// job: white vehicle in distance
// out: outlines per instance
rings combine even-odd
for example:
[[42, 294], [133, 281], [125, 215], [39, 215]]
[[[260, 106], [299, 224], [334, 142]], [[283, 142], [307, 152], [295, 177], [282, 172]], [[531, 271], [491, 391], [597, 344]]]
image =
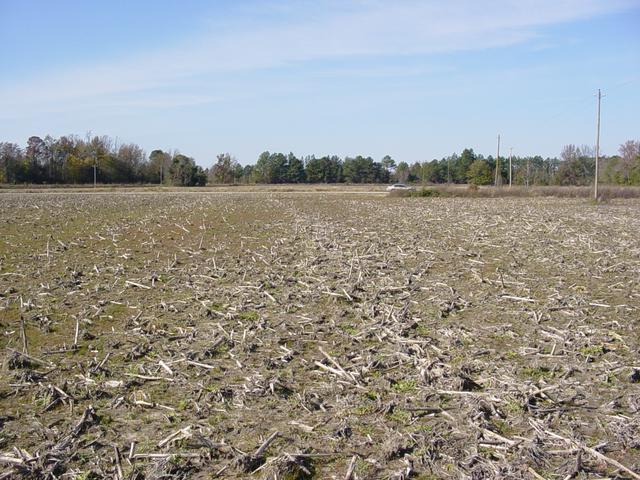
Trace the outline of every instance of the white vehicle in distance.
[[411, 191], [415, 190], [414, 187], [404, 184], [400, 183], [396, 183], [396, 184], [391, 185], [386, 188], [387, 191], [394, 191], [398, 190], [403, 191]]

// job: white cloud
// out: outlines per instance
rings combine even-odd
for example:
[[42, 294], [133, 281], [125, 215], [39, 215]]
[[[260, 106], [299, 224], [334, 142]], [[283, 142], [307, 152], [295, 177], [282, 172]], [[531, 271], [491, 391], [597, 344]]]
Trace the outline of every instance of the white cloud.
[[[314, 2], [275, 2], [259, 5], [252, 12], [239, 10], [234, 17], [225, 19], [225, 24], [214, 23], [210, 33], [186, 40], [180, 45], [154, 51], [137, 52], [128, 58], [92, 65], [79, 65], [76, 69], [60, 72], [44, 72], [35, 79], [27, 79], [19, 85], [4, 85], [0, 94], [0, 104], [4, 105], [2, 116], [9, 117], [19, 112], [51, 111], [69, 106], [91, 108], [111, 101], [115, 104], [128, 104], [134, 107], [191, 104], [211, 101], [210, 95], [199, 96], [175, 94], [191, 78], [209, 75], [223, 75], [233, 71], [267, 68], [328, 58], [356, 56], [391, 56], [439, 53], [500, 47], [525, 42], [536, 37], [543, 26], [578, 20], [637, 5], [637, 0], [496, 0], [488, 2], [470, 0], [436, 1], [401, 1], [365, 0], [350, 2], [325, 1]], [[144, 100], [136, 101], [137, 95], [145, 95]], [[260, 21], [260, 16], [266, 16], [269, 21]]]

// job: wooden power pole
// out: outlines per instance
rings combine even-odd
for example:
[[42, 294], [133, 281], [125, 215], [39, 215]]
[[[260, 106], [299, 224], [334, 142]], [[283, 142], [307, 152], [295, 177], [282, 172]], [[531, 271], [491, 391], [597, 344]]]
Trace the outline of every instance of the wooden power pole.
[[512, 153], [513, 147], [510, 147], [509, 166], [509, 187], [513, 186], [512, 185]]
[[600, 121], [601, 99], [602, 95], [600, 89], [598, 89], [597, 100], [597, 121], [596, 138], [595, 161], [595, 168], [594, 191], [594, 198], [597, 202], [598, 198], [598, 191], [599, 155], [600, 129]]
[[501, 181], [502, 179], [500, 169], [500, 134], [498, 134], [497, 139], [497, 152], [496, 163], [495, 182], [495, 186], [499, 186], [502, 182]]

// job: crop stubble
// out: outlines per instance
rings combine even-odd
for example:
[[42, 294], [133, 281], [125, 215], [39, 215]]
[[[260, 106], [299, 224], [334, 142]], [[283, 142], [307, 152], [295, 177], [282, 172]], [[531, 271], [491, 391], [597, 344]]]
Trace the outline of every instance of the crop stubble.
[[132, 478], [409, 478], [584, 478], [596, 474], [640, 479], [640, 373], [638, 321], [640, 302], [640, 202], [629, 200], [594, 206], [582, 200], [534, 199], [396, 199], [373, 195], [274, 193], [235, 194], [4, 194], [0, 196], [0, 316], [3, 363], [0, 390], [0, 475], [58, 478], [62, 476]]

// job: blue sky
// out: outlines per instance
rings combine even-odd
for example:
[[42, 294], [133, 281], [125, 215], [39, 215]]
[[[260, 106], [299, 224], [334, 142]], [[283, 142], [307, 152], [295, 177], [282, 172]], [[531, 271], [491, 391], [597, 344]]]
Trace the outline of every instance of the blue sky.
[[0, 140], [24, 144], [30, 135], [104, 134], [151, 149], [178, 149], [206, 167], [212, 164], [218, 152], [231, 152], [242, 164], [254, 163], [263, 150], [309, 154], [370, 155], [377, 159], [387, 154], [409, 162], [430, 160], [470, 147], [482, 154], [495, 154], [496, 134], [501, 133], [504, 151], [513, 146], [514, 154], [557, 156], [565, 143], [593, 145], [595, 134], [595, 91], [603, 88], [602, 151], [612, 155], [623, 141], [640, 137], [640, 0], [498, 0], [486, 1], [374, 0], [150, 1], [0, 0]]

